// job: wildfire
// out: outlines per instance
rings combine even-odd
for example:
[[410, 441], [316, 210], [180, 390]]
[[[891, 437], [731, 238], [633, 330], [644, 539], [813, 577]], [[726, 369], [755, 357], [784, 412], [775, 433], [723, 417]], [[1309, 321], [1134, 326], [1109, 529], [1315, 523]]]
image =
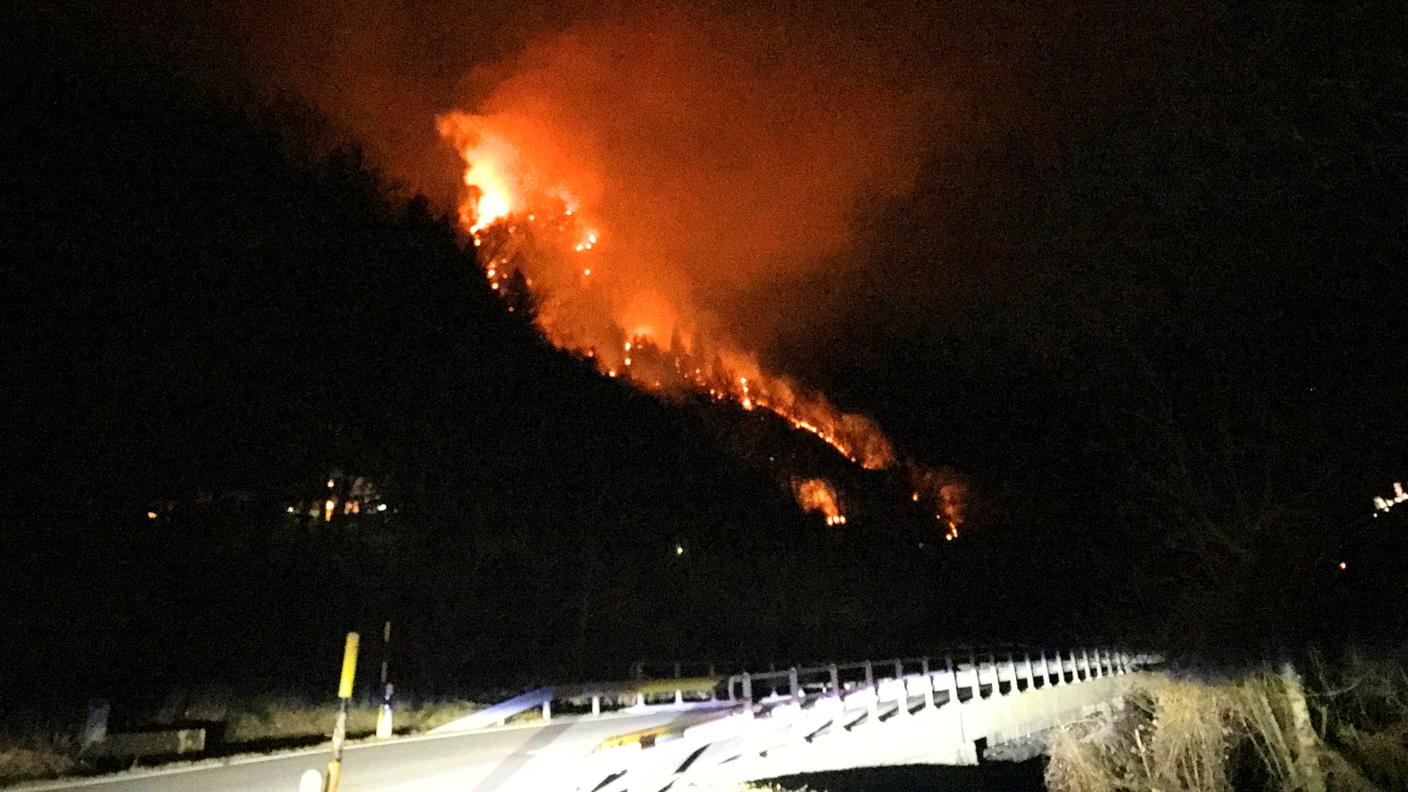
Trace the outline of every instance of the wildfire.
[[[897, 462], [892, 443], [870, 418], [838, 409], [824, 396], [764, 370], [752, 355], [696, 322], [696, 312], [680, 295], [662, 293], [622, 273], [616, 245], [598, 218], [596, 203], [583, 199], [557, 158], [536, 151], [530, 158], [506, 130], [513, 124], [495, 118], [457, 113], [440, 118], [439, 129], [465, 159], [465, 192], [459, 211], [460, 220], [473, 239], [486, 280], [506, 301], [523, 299], [507, 288], [516, 270], [532, 288], [538, 328], [554, 345], [589, 359], [602, 374], [657, 393], [693, 391], [736, 403], [743, 410], [766, 410], [824, 442], [850, 461], [872, 471], [893, 468]], [[964, 521], [964, 486], [954, 475], [925, 470], [908, 462], [916, 503], [932, 508], [951, 541]], [[830, 526], [846, 524], [834, 487], [821, 478], [793, 481], [794, 494], [804, 511], [820, 511]]]
[[823, 478], [810, 478], [808, 479], [793, 479], [792, 484], [793, 492], [800, 506], [807, 512], [818, 512], [822, 514], [828, 526], [838, 526], [846, 524], [846, 517], [842, 512], [835, 488]]
[[950, 541], [958, 538], [960, 528], [967, 521], [968, 485], [966, 480], [953, 470], [928, 468], [911, 462], [909, 468], [912, 491], [911, 498], [913, 502], [933, 508], [935, 519], [943, 530], [945, 540]]

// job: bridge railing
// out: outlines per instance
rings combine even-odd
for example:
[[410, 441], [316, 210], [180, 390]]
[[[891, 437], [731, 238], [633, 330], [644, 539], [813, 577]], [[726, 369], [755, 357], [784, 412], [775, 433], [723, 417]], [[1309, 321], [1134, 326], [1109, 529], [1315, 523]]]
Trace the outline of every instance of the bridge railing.
[[817, 696], [836, 693], [842, 696], [888, 687], [891, 696], [910, 695], [911, 682], [928, 681], [918, 692], [931, 702], [937, 682], [952, 700], [960, 699], [962, 690], [968, 698], [980, 697], [985, 689], [999, 696], [1013, 691], [1064, 684], [1131, 672], [1152, 658], [1103, 647], [1082, 647], [1039, 652], [1023, 651], [1019, 660], [1015, 651], [952, 652], [941, 655], [794, 667], [757, 673], [743, 672], [729, 676], [725, 684], [726, 699], [750, 707], [755, 704], [772, 704], [791, 699], [800, 703]]

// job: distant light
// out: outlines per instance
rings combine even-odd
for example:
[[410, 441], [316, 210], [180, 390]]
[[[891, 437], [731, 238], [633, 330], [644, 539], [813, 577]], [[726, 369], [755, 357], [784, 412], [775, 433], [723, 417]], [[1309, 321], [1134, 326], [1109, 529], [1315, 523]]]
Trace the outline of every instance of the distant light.
[[286, 512], [290, 514], [296, 513], [295, 512], [295, 508], [292, 506], [290, 506], [286, 508]]
[[324, 505], [324, 516], [325, 522], [330, 522], [332, 516], [335, 510], [336, 503], [334, 499], [328, 499]]
[[329, 478], [326, 485], [328, 489], [332, 489], [335, 485], [334, 479]]
[[154, 511], [149, 511], [145, 514], [149, 520], [154, 520], [158, 518], [158, 513]]
[[913, 492], [912, 495], [912, 501], [917, 502], [918, 502], [920, 497], [918, 492]]
[[384, 512], [388, 509], [387, 504], [383, 503], [377, 506], [376, 511], [379, 512]]
[[680, 544], [675, 544], [675, 556], [682, 556], [685, 551], [684, 547]]
[[1401, 482], [1394, 482], [1394, 495], [1389, 498], [1375, 497], [1373, 501], [1376, 510], [1374, 516], [1378, 516], [1378, 513], [1390, 511], [1393, 507], [1408, 500], [1408, 493]]
[[590, 268], [586, 268], [582, 271], [584, 276], [589, 276], [592, 274], [592, 270]]
[[631, 357], [625, 357], [623, 363], [624, 361], [624, 365], [629, 366], [633, 363]]
[[1337, 568], [1343, 571], [1347, 569], [1347, 564], [1344, 560], [1337, 563]]

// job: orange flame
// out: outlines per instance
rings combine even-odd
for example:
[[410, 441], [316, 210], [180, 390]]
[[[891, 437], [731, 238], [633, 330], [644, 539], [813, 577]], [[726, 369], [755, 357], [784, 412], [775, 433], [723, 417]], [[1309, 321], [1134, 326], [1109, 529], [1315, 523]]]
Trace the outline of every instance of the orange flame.
[[846, 524], [846, 517], [842, 512], [835, 488], [823, 478], [812, 478], [808, 479], [793, 479], [792, 488], [799, 505], [805, 512], [818, 512], [823, 515], [828, 526], [837, 526]]
[[[604, 239], [590, 213], [559, 173], [552, 171], [552, 156], [531, 161], [497, 126], [508, 123], [490, 117], [456, 113], [439, 118], [439, 129], [464, 157], [466, 193], [459, 217], [474, 239], [491, 285], [497, 292], [514, 265], [545, 284], [537, 319], [540, 329], [558, 347], [587, 354], [608, 377], [626, 377], [655, 389], [695, 388], [736, 402], [745, 409], [764, 408], [777, 414], [799, 430], [809, 432], [852, 461], [868, 469], [883, 469], [894, 463], [893, 446], [871, 419], [839, 410], [824, 397], [764, 371], [752, 356], [723, 341], [705, 342], [701, 328], [685, 320], [675, 302], [667, 296], [608, 275], [609, 258], [595, 259], [595, 266], [585, 266], [573, 260], [594, 256]], [[630, 345], [647, 346], [654, 352], [650, 361]], [[631, 328], [627, 341], [620, 343], [609, 340], [627, 335], [622, 328]], [[668, 349], [660, 349], [664, 336], [670, 338]]]

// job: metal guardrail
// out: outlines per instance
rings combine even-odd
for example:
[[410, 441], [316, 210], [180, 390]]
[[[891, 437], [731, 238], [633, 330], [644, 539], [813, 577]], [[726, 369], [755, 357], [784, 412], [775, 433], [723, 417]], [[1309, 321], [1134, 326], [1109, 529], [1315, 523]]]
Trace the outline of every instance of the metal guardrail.
[[[1016, 660], [1013, 652], [1004, 652], [1005, 662], [999, 660], [996, 652], [977, 653], [970, 651], [955, 664], [952, 653], [943, 655], [939, 666], [931, 656], [821, 665], [757, 673], [744, 672], [729, 676], [726, 689], [728, 700], [750, 706], [759, 701], [772, 702], [782, 699], [804, 700], [811, 696], [873, 689], [884, 683], [902, 681], [909, 677], [948, 677], [953, 696], [961, 688], [969, 690], [971, 696], [984, 686], [984, 667], [989, 668], [988, 683], [1000, 687], [1005, 682], [1014, 687], [1020, 684], [1019, 667], [1025, 669], [1029, 686], [1036, 686], [1041, 678], [1045, 684], [1059, 684], [1125, 672], [1148, 663], [1152, 656], [1131, 654], [1102, 647], [1064, 650], [1040, 651], [1035, 661], [1029, 652], [1023, 652], [1021, 661]], [[959, 678], [966, 678], [968, 684], [962, 684]], [[1041, 677], [1035, 676], [1039, 664]], [[755, 695], [765, 690], [763, 697]]]
[[578, 789], [596, 792], [630, 792], [665, 789], [687, 776], [711, 783], [724, 779], [728, 784], [817, 768], [836, 769], [884, 764], [978, 764], [983, 742], [1021, 739], [1058, 725], [1064, 718], [1085, 716], [1118, 695], [1129, 684], [1116, 678], [1162, 661], [1159, 656], [1088, 647], [1050, 651], [963, 651], [933, 656], [799, 666], [756, 673], [731, 674], [719, 687], [720, 708], [713, 718], [664, 725], [618, 735], [601, 742], [582, 768]]

